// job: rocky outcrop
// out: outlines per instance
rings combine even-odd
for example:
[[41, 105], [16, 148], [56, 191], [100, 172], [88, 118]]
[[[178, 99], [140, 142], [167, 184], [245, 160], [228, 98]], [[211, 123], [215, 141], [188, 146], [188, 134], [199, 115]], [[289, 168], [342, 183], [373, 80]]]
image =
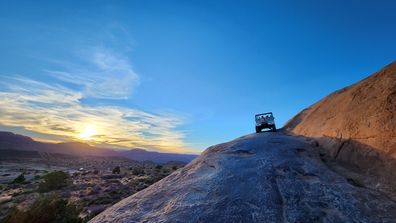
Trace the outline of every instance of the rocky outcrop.
[[316, 138], [327, 156], [369, 175], [373, 175], [378, 177], [378, 182], [377, 187], [391, 193], [396, 193], [396, 149], [396, 61], [363, 80], [353, 85], [337, 91], [326, 97], [298, 114], [287, 123], [284, 128], [292, 133]]
[[146, 189], [135, 194], [121, 201], [92, 219], [90, 223], [109, 222], [393, 222], [396, 217], [396, 207], [395, 202], [377, 191], [366, 188], [353, 179], [347, 179], [333, 171], [322, 161], [315, 144], [303, 138], [285, 135], [281, 132], [275, 133], [268, 133], [248, 135], [227, 143], [217, 145], [209, 148], [200, 156], [188, 165]]
[[[396, 63], [394, 63], [356, 84], [336, 92], [301, 112], [285, 125], [286, 134], [281, 131], [276, 133], [268, 132], [244, 136], [233, 141], [208, 148], [204, 153], [188, 165], [146, 189], [125, 199], [106, 210], [91, 220], [91, 223], [104, 222], [330, 222], [393, 222], [396, 217], [396, 204], [395, 200], [396, 176], [393, 172], [396, 168]], [[339, 162], [328, 162], [330, 158]]]

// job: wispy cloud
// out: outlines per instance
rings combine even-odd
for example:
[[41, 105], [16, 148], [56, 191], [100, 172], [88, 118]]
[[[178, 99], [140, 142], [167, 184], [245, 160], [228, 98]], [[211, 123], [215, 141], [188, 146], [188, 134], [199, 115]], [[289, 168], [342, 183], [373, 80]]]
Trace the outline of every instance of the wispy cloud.
[[[79, 136], [86, 126], [94, 126], [96, 133], [92, 138], [92, 142], [103, 145], [112, 145], [120, 147], [140, 147], [154, 150], [180, 152], [189, 151], [184, 142], [184, 132], [175, 129], [183, 123], [183, 117], [170, 114], [156, 114], [135, 109], [115, 106], [93, 105], [83, 104], [80, 99], [87, 93], [102, 96], [111, 96], [118, 97], [126, 94], [124, 90], [111, 95], [111, 89], [109, 85], [104, 86], [99, 83], [96, 83], [97, 79], [90, 75], [75, 79], [77, 83], [86, 84], [86, 91], [82, 92], [68, 88], [64, 86], [45, 83], [19, 76], [8, 77], [0, 75], [0, 124], [5, 126], [22, 127], [30, 131], [63, 137], [69, 140], [79, 140]], [[125, 72], [126, 78], [135, 78], [133, 71], [129, 69], [128, 65], [121, 61], [105, 55], [98, 54], [94, 59], [100, 68], [107, 71], [115, 71], [119, 69]], [[73, 81], [72, 76], [62, 76], [64, 80]], [[119, 62], [117, 68], [111, 67]], [[106, 94], [100, 91], [107, 91]], [[94, 90], [94, 86], [99, 88]]]
[[58, 61], [58, 65], [62, 65], [60, 70], [47, 70], [48, 73], [59, 80], [79, 85], [83, 88], [83, 97], [89, 97], [107, 99], [125, 99], [129, 97], [133, 91], [140, 83], [140, 79], [136, 72], [133, 69], [128, 59], [125, 55], [118, 54], [110, 49], [102, 47], [95, 47], [78, 55], [79, 59], [79, 64], [75, 64], [65, 63]]

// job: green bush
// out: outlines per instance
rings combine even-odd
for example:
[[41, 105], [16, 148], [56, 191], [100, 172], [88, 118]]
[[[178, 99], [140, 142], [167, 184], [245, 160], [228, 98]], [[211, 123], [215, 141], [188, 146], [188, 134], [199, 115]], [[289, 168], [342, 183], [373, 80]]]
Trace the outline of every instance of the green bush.
[[140, 175], [145, 174], [145, 172], [143, 168], [139, 167], [134, 167], [132, 170], [132, 174], [135, 175]]
[[17, 177], [14, 179], [12, 183], [16, 184], [20, 184], [25, 182], [26, 179], [25, 178], [23, 173], [21, 174]]
[[59, 198], [54, 192], [40, 198], [32, 204], [30, 208], [26, 211], [19, 210], [15, 207], [10, 210], [8, 214], [1, 222], [4, 223], [62, 223], [80, 223], [84, 221], [79, 217], [79, 213], [81, 212], [81, 208], [77, 205], [68, 202], [67, 200]]
[[42, 179], [43, 179], [40, 183], [38, 189], [39, 192], [42, 193], [60, 189], [68, 185], [70, 181], [70, 176], [68, 173], [61, 171], [54, 171], [43, 176]]

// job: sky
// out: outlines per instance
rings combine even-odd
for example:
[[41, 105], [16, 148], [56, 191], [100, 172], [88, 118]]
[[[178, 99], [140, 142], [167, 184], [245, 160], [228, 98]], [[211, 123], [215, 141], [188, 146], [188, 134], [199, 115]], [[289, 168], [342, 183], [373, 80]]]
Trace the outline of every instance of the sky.
[[9, 1], [1, 0], [0, 7], [0, 130], [24, 134], [38, 140], [54, 142], [67, 141], [81, 141], [100, 146], [127, 148], [142, 148], [155, 151], [199, 153], [209, 146], [227, 141], [254, 132], [254, 114], [272, 111], [279, 128], [297, 113], [332, 92], [363, 79], [396, 59], [396, 30], [395, 1], [306, 1], [237, 1], [229, 0], [193, 1], [153, 0], [137, 1]]

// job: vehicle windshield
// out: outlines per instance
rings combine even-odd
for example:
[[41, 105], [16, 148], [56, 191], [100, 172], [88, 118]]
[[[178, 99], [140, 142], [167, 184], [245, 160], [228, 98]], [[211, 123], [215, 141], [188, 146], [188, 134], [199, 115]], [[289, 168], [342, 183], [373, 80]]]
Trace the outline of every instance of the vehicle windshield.
[[259, 114], [255, 116], [256, 121], [257, 120], [262, 119], [273, 119], [273, 114], [271, 113], [262, 113], [264, 114]]

